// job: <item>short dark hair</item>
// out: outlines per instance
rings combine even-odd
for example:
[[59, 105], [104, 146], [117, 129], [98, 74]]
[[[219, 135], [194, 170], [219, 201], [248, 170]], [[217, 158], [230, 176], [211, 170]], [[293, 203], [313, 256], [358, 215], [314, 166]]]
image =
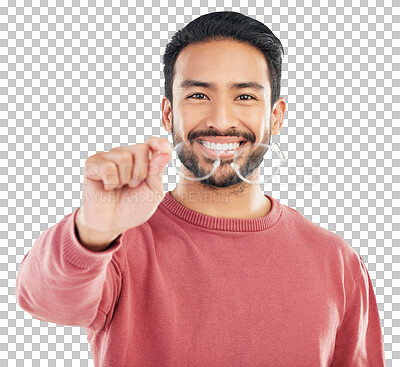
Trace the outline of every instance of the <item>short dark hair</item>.
[[188, 45], [215, 40], [235, 40], [240, 42], [249, 44], [259, 49], [263, 53], [268, 65], [271, 90], [271, 109], [280, 96], [281, 73], [282, 59], [284, 54], [284, 50], [280, 41], [267, 26], [257, 20], [237, 12], [229, 11], [221, 11], [203, 15], [193, 20], [180, 30], [176, 32], [171, 40], [167, 45], [163, 57], [165, 85], [165, 95], [172, 105], [173, 100], [172, 87], [175, 74], [175, 63], [181, 51]]

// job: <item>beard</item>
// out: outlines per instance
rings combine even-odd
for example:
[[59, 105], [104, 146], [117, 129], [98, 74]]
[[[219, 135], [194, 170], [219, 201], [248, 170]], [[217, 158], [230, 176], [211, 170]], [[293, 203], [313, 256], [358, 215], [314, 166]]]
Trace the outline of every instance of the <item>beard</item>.
[[[197, 182], [202, 185], [206, 186], [210, 189], [217, 188], [239, 187], [248, 184], [241, 180], [234, 170], [229, 164], [233, 162], [233, 158], [220, 159], [220, 164], [213, 174], [207, 178]], [[211, 172], [212, 168], [213, 159], [202, 156], [201, 158], [191, 149], [186, 146], [179, 152], [179, 158], [183, 166], [196, 177], [200, 178], [205, 176]], [[263, 146], [255, 148], [250, 153], [245, 151], [249, 148], [243, 148], [244, 154], [236, 160], [240, 166], [239, 170], [242, 176], [252, 180], [256, 180], [258, 171], [256, 171], [264, 159], [266, 150]], [[183, 140], [178, 138], [174, 131], [173, 117], [171, 120], [172, 126], [172, 134], [174, 147]], [[270, 133], [267, 131], [261, 144], [270, 144]], [[254, 142], [251, 139], [250, 143]]]

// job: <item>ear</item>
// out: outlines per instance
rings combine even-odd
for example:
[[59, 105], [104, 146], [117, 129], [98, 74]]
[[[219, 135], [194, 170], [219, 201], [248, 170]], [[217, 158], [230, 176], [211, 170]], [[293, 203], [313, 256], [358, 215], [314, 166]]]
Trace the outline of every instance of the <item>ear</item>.
[[162, 123], [164, 127], [167, 132], [171, 132], [172, 130], [172, 113], [170, 101], [164, 96], [163, 95], [162, 104]]
[[275, 103], [272, 110], [271, 115], [271, 135], [277, 135], [282, 127], [284, 115], [286, 108], [286, 103], [282, 96]]

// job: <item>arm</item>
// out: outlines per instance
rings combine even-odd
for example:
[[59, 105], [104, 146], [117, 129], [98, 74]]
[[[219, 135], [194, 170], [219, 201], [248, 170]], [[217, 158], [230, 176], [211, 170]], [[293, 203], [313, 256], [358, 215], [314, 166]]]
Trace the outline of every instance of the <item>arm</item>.
[[346, 300], [345, 313], [340, 327], [337, 331], [334, 355], [331, 366], [366, 367], [384, 367], [385, 363], [384, 348], [379, 313], [373, 287], [366, 266], [359, 255], [360, 265], [360, 272], [351, 295]]
[[37, 319], [62, 325], [101, 328], [105, 325], [106, 319], [119, 295], [122, 277], [120, 265], [112, 255], [122, 246], [121, 236], [117, 237], [105, 250], [97, 252], [89, 250], [80, 243], [77, 236], [75, 221], [77, 210], [41, 234], [23, 260], [19, 268], [16, 283], [16, 300], [20, 307]]

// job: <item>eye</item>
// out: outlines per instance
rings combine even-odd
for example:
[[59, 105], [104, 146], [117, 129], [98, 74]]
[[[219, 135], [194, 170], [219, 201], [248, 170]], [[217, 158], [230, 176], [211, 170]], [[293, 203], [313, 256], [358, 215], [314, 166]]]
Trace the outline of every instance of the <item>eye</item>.
[[249, 95], [241, 95], [237, 98], [239, 98], [244, 96], [249, 97], [251, 98], [241, 99], [242, 100], [246, 100], [255, 99], [255, 98]]
[[[256, 99], [252, 96], [248, 95], [241, 95], [237, 98], [240, 98], [240, 100], [249, 100], [254, 99], [254, 100]], [[190, 99], [188, 98], [201, 99], [205, 99], [203, 98], [197, 98], [194, 96], [202, 96], [204, 97], [205, 95], [201, 93], [196, 93], [186, 98]], [[248, 98], [242, 99], [239, 97], [250, 97]]]
[[[206, 96], [204, 94], [200, 93], [196, 93], [186, 98], [191, 98], [195, 96]], [[202, 98], [193, 98], [196, 99], [204, 99]]]

